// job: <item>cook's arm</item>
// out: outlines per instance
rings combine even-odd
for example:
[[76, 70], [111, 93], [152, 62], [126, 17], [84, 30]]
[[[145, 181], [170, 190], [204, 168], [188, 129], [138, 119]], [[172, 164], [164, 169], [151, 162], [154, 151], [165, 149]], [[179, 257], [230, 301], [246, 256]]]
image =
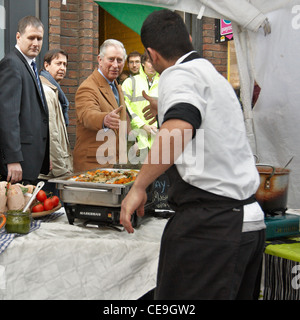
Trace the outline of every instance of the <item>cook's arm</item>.
[[[175, 161], [180, 155], [189, 141], [189, 139], [184, 139], [184, 130], [188, 129], [193, 131], [193, 126], [189, 123], [185, 121], [177, 119], [170, 119], [163, 123], [148, 154], [148, 157], [142, 167], [130, 191], [122, 202], [120, 217], [120, 222], [129, 233], [133, 233], [133, 228], [130, 221], [131, 217], [135, 210], [137, 210], [137, 214], [141, 216], [144, 214], [144, 205], [147, 199], [146, 188], [157, 178], [173, 165]], [[183, 141], [180, 146], [174, 144], [174, 141]], [[167, 137], [172, 131], [173, 138], [168, 139]], [[165, 164], [165, 159], [171, 159]]]

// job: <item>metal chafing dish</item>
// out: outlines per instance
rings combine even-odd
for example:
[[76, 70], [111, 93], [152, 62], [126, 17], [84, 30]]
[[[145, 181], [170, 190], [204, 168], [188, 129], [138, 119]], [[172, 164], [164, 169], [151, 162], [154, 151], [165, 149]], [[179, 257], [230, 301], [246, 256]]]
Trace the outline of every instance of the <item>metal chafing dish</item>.
[[[97, 183], [75, 181], [71, 179], [73, 175], [67, 175], [62, 177], [49, 180], [52, 183], [56, 183], [57, 189], [59, 190], [60, 198], [64, 205], [69, 223], [73, 224], [76, 218], [84, 221], [83, 222], [84, 226], [95, 225], [99, 227], [108, 226], [118, 230], [120, 214], [121, 203], [130, 189], [134, 182], [123, 184], [111, 184], [96, 182]], [[148, 199], [145, 209], [148, 208], [148, 212], [153, 211], [152, 194], [152, 185], [147, 189]], [[134, 213], [132, 216], [132, 223], [133, 227], [137, 227], [141, 223], [141, 219]], [[110, 169], [102, 168], [99, 170], [128, 171], [131, 169]], [[84, 174], [88, 171], [77, 173], [75, 175]]]
[[[62, 177], [49, 180], [49, 182], [55, 183], [59, 191], [61, 201], [68, 203], [89, 205], [111, 207], [120, 207], [122, 201], [132, 186], [133, 182], [125, 184], [108, 184], [104, 183], [82, 182], [78, 181], [70, 180], [74, 175], [67, 175]], [[130, 169], [107, 169], [102, 168], [99, 170], [116, 171], [130, 171]], [[88, 171], [84, 172], [76, 173], [76, 175], [83, 174]]]

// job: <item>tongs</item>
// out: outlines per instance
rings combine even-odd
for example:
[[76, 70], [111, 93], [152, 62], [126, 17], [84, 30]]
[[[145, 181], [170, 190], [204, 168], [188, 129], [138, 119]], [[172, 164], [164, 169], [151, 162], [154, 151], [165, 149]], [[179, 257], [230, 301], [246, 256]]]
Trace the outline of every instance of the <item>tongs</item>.
[[44, 185], [44, 182], [42, 181], [40, 181], [37, 185], [31, 197], [26, 205], [23, 210], [23, 212], [26, 212], [36, 197], [37, 193], [41, 190]]

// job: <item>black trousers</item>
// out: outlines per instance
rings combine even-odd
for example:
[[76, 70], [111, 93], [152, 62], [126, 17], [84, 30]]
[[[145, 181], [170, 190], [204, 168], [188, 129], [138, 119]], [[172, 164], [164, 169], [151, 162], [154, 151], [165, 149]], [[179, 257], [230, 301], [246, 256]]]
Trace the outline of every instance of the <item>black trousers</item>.
[[242, 233], [241, 243], [238, 256], [238, 261], [236, 267], [235, 275], [236, 283], [235, 290], [236, 294], [235, 299], [240, 300], [256, 300], [259, 298], [260, 290], [260, 285], [262, 266], [262, 260], [265, 243], [265, 229], [259, 231], [245, 232]]
[[154, 299], [211, 300], [253, 299], [258, 276], [261, 265], [264, 245], [264, 231], [242, 233], [243, 213], [243, 206], [236, 208], [205, 208], [194, 206], [177, 211], [167, 224], [162, 237], [157, 280], [157, 286]]

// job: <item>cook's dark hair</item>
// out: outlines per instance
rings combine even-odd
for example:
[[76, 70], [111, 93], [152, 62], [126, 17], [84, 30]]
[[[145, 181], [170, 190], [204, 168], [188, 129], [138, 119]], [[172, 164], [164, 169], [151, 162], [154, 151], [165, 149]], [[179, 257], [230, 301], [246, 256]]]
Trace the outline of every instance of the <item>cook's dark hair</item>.
[[36, 28], [42, 27], [44, 30], [44, 26], [42, 22], [37, 17], [33, 16], [26, 16], [19, 20], [17, 30], [20, 34], [23, 34], [28, 26], [32, 26]]
[[46, 62], [50, 65], [53, 59], [58, 58], [59, 54], [63, 54], [62, 55], [66, 56], [66, 57], [68, 61], [68, 55], [64, 50], [60, 49], [54, 49], [47, 51], [45, 55], [44, 56], [44, 62]]
[[161, 56], [167, 60], [178, 58], [194, 49], [189, 37], [189, 33], [183, 20], [178, 14], [170, 10], [164, 9], [163, 10], [155, 11], [146, 18], [141, 29], [141, 40], [145, 48], [151, 48], [156, 50]]

